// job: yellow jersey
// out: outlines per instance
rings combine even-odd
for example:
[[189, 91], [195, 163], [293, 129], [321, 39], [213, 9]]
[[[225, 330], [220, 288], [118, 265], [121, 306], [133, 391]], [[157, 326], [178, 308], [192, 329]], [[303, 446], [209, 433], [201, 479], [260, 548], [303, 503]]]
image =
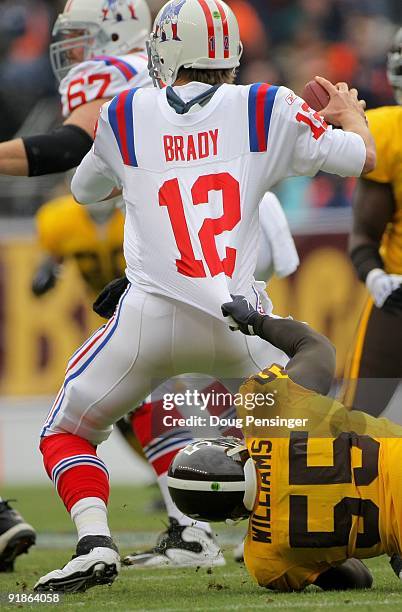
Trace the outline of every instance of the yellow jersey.
[[43, 205], [39, 210], [36, 217], [36, 221], [39, 243], [42, 249], [58, 260], [71, 258], [75, 260], [79, 271], [86, 284], [92, 292], [97, 293], [110, 281], [124, 274], [125, 266], [123, 250], [124, 216], [117, 208], [105, 223], [99, 224], [94, 221], [86, 210], [84, 206], [78, 205], [70, 195], [58, 198]]
[[368, 110], [367, 115], [370, 129], [374, 137], [377, 149], [377, 166], [371, 173], [366, 174], [364, 178], [381, 183], [388, 183], [392, 186], [395, 202], [395, 211], [392, 221], [387, 228], [384, 235], [381, 252], [384, 262], [385, 268], [388, 273], [402, 274], [402, 106], [391, 106]]
[[[258, 489], [245, 543], [245, 563], [250, 573], [261, 586], [283, 591], [301, 589], [314, 582], [320, 573], [350, 557], [367, 558], [386, 553], [401, 553], [402, 503], [402, 428], [383, 418], [377, 419], [361, 412], [347, 410], [337, 401], [307, 390], [291, 381], [279, 366], [273, 366], [246, 382], [241, 389], [242, 398], [241, 417], [249, 423], [245, 428], [246, 443], [257, 470]], [[250, 408], [251, 396], [262, 392], [274, 400], [267, 406]], [[244, 409], [246, 397], [249, 401], [249, 409]]]

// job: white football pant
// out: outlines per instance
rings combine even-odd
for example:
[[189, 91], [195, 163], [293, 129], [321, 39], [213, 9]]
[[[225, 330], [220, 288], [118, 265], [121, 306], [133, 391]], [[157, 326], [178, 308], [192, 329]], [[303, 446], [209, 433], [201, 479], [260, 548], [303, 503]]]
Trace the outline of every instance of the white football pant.
[[121, 299], [113, 317], [93, 334], [76, 352], [69, 361], [64, 382], [44, 425], [42, 436], [60, 433], [76, 434], [96, 445], [108, 438], [115, 422], [139, 404], [164, 379], [190, 372], [198, 372], [218, 378], [225, 384], [225, 379], [243, 379], [273, 363], [285, 365], [288, 359], [284, 353], [260, 338], [246, 336], [238, 331], [232, 332], [225, 323], [189, 305], [145, 292], [137, 287], [129, 286]]

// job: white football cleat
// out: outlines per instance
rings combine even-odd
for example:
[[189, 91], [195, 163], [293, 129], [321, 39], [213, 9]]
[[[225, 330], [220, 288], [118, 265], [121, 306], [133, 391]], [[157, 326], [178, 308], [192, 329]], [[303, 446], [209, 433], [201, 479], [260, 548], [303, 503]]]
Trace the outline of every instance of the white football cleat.
[[133, 553], [122, 559], [125, 565], [136, 568], [177, 568], [181, 567], [220, 566], [225, 565], [225, 560], [219, 547], [212, 534], [193, 526], [181, 526], [175, 518], [169, 518], [169, 525], [167, 530], [161, 534], [155, 547], [148, 551], [141, 553]]
[[55, 570], [40, 578], [33, 589], [40, 592], [51, 591], [67, 593], [85, 591], [90, 588], [98, 585], [111, 584], [117, 576], [120, 569], [120, 557], [116, 546], [110, 537], [102, 536], [86, 536], [78, 542], [75, 555], [63, 568]]

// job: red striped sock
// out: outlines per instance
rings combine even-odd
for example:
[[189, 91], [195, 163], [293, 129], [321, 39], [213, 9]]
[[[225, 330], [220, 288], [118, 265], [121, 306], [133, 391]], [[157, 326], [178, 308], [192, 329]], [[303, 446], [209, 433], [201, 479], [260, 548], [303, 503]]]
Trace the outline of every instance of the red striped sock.
[[52, 480], [66, 508], [70, 512], [72, 506], [80, 500], [88, 497], [99, 498], [107, 504], [109, 496], [109, 482], [107, 468], [101, 459], [97, 457], [95, 447], [88, 441], [76, 435], [67, 434], [55, 434], [42, 438], [40, 446], [46, 471], [48, 475]]

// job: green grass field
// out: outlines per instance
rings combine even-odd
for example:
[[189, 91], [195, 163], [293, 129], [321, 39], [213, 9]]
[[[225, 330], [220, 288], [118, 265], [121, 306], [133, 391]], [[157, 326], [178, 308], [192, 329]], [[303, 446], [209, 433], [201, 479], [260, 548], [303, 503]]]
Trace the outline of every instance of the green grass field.
[[[97, 611], [109, 609], [120, 611], [133, 610], [173, 612], [189, 610], [193, 612], [208, 610], [304, 610], [311, 612], [325, 609], [338, 612], [346, 610], [369, 611], [402, 610], [402, 584], [398, 582], [385, 558], [370, 560], [368, 564], [374, 573], [374, 587], [368, 592], [327, 593], [311, 587], [304, 593], [276, 594], [257, 587], [248, 576], [243, 565], [232, 562], [230, 541], [239, 541], [242, 534], [242, 526], [232, 529], [220, 526], [217, 531], [222, 542], [227, 561], [227, 566], [211, 570], [194, 568], [183, 570], [135, 570], [124, 568], [116, 582], [110, 587], [97, 587], [84, 594], [64, 596], [59, 604], [6, 604], [6, 593], [28, 593], [39, 576], [64, 564], [74, 551], [74, 528], [50, 486], [46, 488], [2, 488], [3, 498], [17, 498], [19, 502], [14, 504], [38, 530], [38, 545], [26, 556], [19, 556], [14, 574], [0, 574], [0, 610], [45, 608], [49, 610], [81, 610]], [[122, 554], [145, 547], [147, 542], [151, 543], [159, 531], [163, 529], [163, 514], [151, 511], [150, 507], [157, 494], [153, 488], [113, 487], [110, 507], [110, 522]]]

